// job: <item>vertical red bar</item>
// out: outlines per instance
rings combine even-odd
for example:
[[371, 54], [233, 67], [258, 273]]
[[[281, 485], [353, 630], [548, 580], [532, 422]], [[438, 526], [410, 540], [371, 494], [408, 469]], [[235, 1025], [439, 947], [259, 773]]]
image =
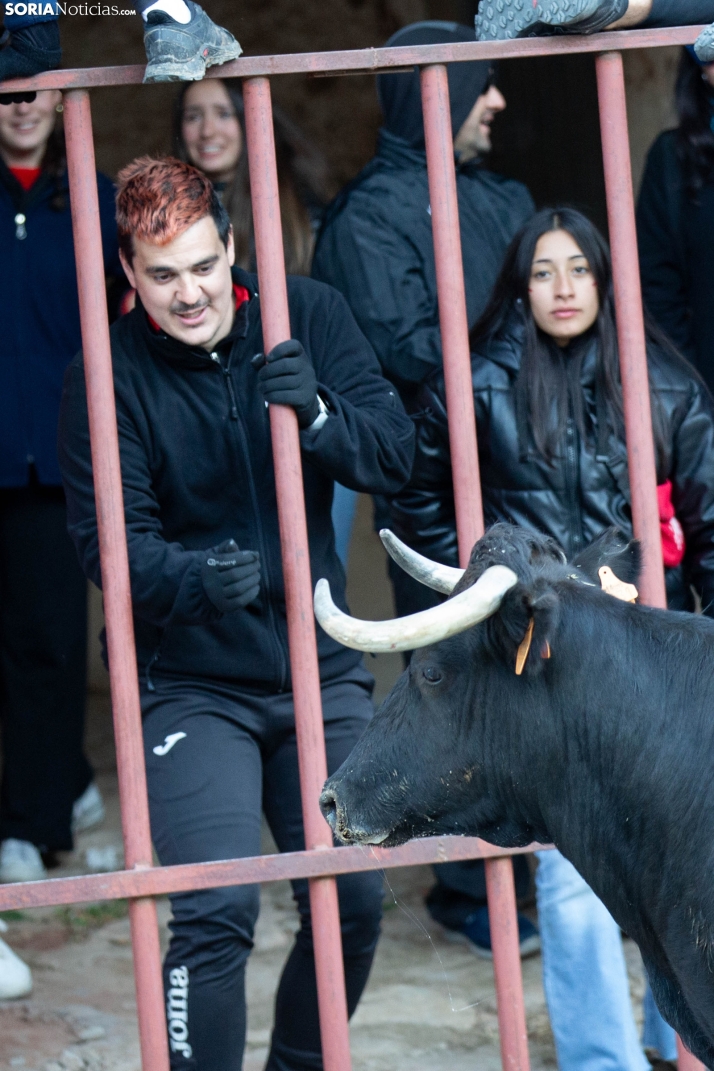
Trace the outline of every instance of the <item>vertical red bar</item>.
[[471, 372], [469, 339], [452, 133], [447, 72], [445, 65], [434, 65], [421, 69], [421, 87], [429, 181], [429, 186], [447, 406], [458, 540], [461, 565], [466, 568], [473, 545], [483, 534], [484, 528]]
[[596, 58], [601, 132], [614, 282], [614, 287], [634, 532], [643, 547], [643, 574], [639, 585], [641, 600], [651, 606], [666, 607], [666, 600], [656, 486], [656, 474], [636, 229], [623, 63], [621, 53], [605, 53]]
[[[484, 531], [463, 269], [447, 70], [444, 65], [433, 65], [421, 69], [421, 83], [437, 284], [460, 562], [463, 567], [467, 566], [472, 547]], [[486, 860], [486, 875], [503, 1071], [528, 1071], [529, 1061], [513, 872], [511, 859]]]
[[[638, 254], [623, 62], [621, 53], [604, 53], [596, 58], [601, 131], [614, 283], [634, 532], [643, 545], [643, 575], [639, 584], [641, 602], [665, 609], [666, 601], [656, 485], [656, 471]], [[678, 1071], [705, 1071], [703, 1066], [678, 1040]]]
[[[311, 850], [333, 846], [331, 833], [319, 810], [318, 800], [327, 774], [307, 532], [298, 426], [293, 409], [281, 406], [269, 406], [286, 599], [293, 690], [306, 847]], [[243, 86], [252, 201], [265, 351], [290, 338], [290, 327], [275, 152], [270, 84], [266, 77], [246, 79]], [[326, 1071], [349, 1071], [351, 1066], [346, 999], [336, 882], [332, 878], [310, 880], [310, 895], [324, 1067]]]
[[[126, 868], [142, 868], [152, 866], [151, 843], [132, 614], [117, 427], [114, 394], [90, 102], [87, 90], [73, 90], [64, 95], [64, 116], [83, 347], [107, 637]], [[157, 916], [153, 899], [131, 900], [130, 915], [143, 1071], [168, 1071], [169, 1065]]]

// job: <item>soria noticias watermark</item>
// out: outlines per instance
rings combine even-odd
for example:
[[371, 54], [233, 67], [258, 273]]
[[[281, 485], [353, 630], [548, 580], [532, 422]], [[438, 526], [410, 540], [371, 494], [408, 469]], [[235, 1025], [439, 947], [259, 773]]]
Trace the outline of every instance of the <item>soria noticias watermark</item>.
[[4, 5], [5, 15], [28, 16], [66, 15], [73, 16], [88, 16], [97, 15], [106, 16], [135, 15], [136, 11], [132, 8], [128, 9], [122, 8], [117, 5], [94, 2], [71, 4], [58, 0], [34, 2], [11, 2], [7, 0]]

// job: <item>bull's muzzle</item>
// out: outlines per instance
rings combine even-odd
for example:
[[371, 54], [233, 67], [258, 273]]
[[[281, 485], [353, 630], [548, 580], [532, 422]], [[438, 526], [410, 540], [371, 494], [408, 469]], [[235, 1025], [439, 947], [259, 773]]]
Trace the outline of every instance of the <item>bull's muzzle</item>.
[[335, 787], [326, 786], [320, 797], [320, 808], [335, 837], [344, 844], [352, 844], [379, 845], [389, 837], [389, 831], [379, 832], [370, 831], [351, 824], [344, 808], [340, 803]]

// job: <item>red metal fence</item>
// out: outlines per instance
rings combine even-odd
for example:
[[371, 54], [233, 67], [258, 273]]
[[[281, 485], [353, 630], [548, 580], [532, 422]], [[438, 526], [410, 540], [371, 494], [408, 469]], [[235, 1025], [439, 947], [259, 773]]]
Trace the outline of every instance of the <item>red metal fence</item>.
[[[301, 877], [309, 878], [325, 1071], [348, 1071], [351, 1066], [335, 874], [480, 857], [485, 858], [502, 1056], [504, 1071], [528, 1071], [529, 1066], [513, 876], [507, 852], [472, 838], [432, 838], [393, 849], [375, 849], [368, 859], [359, 848], [335, 848], [317, 803], [326, 768], [299, 441], [295, 414], [282, 406], [270, 409], [286, 594], [306, 848], [296, 853], [161, 868], [153, 867], [136, 663], [89, 94], [90, 87], [141, 83], [144, 67], [130, 66], [52, 72], [0, 88], [64, 89], [64, 111], [97, 510], [126, 869], [121, 872], [0, 887], [0, 910], [121, 898], [129, 901], [143, 1071], [168, 1071], [168, 1053], [155, 896], [180, 891]], [[463, 566], [483, 529], [446, 62], [583, 52], [595, 52], [605, 176], [613, 262], [634, 528], [644, 547], [643, 602], [665, 606], [647, 370], [634, 215], [622, 50], [693, 43], [697, 27], [492, 43], [473, 43], [243, 58], [208, 75], [243, 77], [248, 146], [265, 350], [290, 337], [275, 156], [269, 76], [297, 72], [312, 77], [420, 68], [460, 556]], [[690, 1054], [680, 1050], [680, 1071], [702, 1068]]]

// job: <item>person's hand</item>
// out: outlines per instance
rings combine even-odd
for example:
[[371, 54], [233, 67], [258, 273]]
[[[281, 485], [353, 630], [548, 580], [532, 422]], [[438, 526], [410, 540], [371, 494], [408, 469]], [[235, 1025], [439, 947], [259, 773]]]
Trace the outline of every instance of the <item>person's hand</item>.
[[317, 395], [317, 380], [313, 367], [300, 342], [296, 340], [287, 340], [273, 348], [267, 355], [257, 354], [252, 360], [252, 364], [258, 371], [258, 387], [267, 403], [290, 406], [295, 410], [300, 428], [304, 429], [310, 427], [321, 413]]
[[240, 551], [235, 541], [231, 539], [206, 552], [206, 558], [201, 567], [201, 577], [206, 594], [215, 607], [223, 614], [228, 614], [247, 606], [258, 596], [260, 588], [260, 561], [258, 553], [253, 551]]

